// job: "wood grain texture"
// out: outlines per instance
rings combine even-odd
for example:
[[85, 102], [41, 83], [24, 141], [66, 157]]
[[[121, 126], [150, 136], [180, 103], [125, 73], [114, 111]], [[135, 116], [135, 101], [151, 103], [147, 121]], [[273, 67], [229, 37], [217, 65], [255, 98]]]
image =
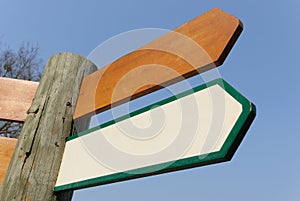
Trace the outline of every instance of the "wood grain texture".
[[216, 67], [222, 64], [242, 31], [242, 24], [239, 19], [221, 10], [216, 8], [205, 13], [150, 43], [126, 55], [107, 66], [84, 78], [78, 101], [74, 115], [74, 119], [78, 119], [87, 116], [104, 111], [112, 107], [152, 92], [166, 86]]
[[0, 119], [5, 120], [9, 120], [23, 122], [26, 118], [28, 110], [31, 104], [33, 99], [39, 83], [37, 82], [21, 80], [16, 79], [6, 78], [0, 77]]
[[71, 191], [58, 194], [54, 194], [53, 190], [57, 177], [65, 145], [65, 140], [69, 135], [73, 133], [73, 124], [72, 118], [74, 111], [83, 77], [96, 70], [96, 66], [81, 56], [69, 53], [60, 53], [49, 59], [32, 104], [30, 108], [15, 150], [0, 191], [0, 201], [41, 200], [45, 201], [60, 200], [71, 200], [72, 195]]
[[12, 156], [17, 142], [17, 139], [10, 138], [0, 137], [0, 187], [1, 185], [8, 167]]

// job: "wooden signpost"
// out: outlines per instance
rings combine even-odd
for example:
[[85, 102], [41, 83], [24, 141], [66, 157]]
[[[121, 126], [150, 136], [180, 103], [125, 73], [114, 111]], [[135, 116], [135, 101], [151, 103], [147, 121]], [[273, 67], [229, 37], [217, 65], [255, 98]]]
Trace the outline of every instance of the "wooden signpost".
[[[159, 107], [167, 110], [169, 115], [176, 117], [176, 106], [178, 102], [194, 97], [199, 108], [195, 115], [205, 111], [205, 115], [200, 118], [202, 127], [196, 134], [196, 140], [191, 144], [192, 150], [178, 157], [164, 157], [115, 169], [111, 169], [103, 164], [94, 161], [79, 141], [92, 142], [98, 142], [93, 139], [102, 135], [107, 137], [112, 136], [111, 140], [118, 144], [116, 126], [129, 120], [142, 118], [150, 110], [150, 106], [133, 114], [132, 119], [127, 116], [116, 120], [116, 124], [111, 122], [91, 130], [86, 131], [69, 138], [66, 144], [65, 138], [73, 134], [74, 130], [72, 121], [83, 121], [95, 114], [142, 96], [164, 87], [218, 66], [222, 64], [242, 31], [242, 24], [239, 19], [219, 9], [212, 9], [160, 38], [128, 54], [109, 65], [91, 74], [96, 69], [93, 64], [80, 56], [67, 53], [57, 54], [48, 61], [42, 80], [38, 83], [0, 78], [0, 119], [22, 121], [26, 120], [0, 191], [0, 200], [70, 200], [74, 189], [166, 172], [230, 160], [255, 116], [254, 105], [242, 96], [223, 80], [217, 80], [207, 85], [197, 87], [194, 94], [189, 91], [180, 95], [179, 101], [172, 98], [158, 103]], [[225, 129], [219, 132], [212, 132], [206, 128], [212, 124], [208, 119], [215, 111], [207, 110], [206, 104], [211, 104], [206, 96], [212, 92], [221, 95], [224, 99], [212, 99], [226, 108], [226, 112], [222, 118], [226, 123]], [[211, 144], [205, 145], [204, 139], [214, 140], [211, 134], [220, 136]], [[169, 130], [165, 130], [164, 135], [169, 136], [173, 134], [171, 126]], [[80, 170], [82, 164], [87, 165], [90, 171]], [[103, 149], [105, 156], [109, 155], [108, 150]], [[131, 150], [137, 152], [146, 150], [141, 149]], [[83, 161], [76, 163], [79, 156]], [[7, 146], [2, 141], [0, 146]], [[163, 70], [162, 66], [170, 70]], [[55, 193], [53, 190], [56, 182]]]

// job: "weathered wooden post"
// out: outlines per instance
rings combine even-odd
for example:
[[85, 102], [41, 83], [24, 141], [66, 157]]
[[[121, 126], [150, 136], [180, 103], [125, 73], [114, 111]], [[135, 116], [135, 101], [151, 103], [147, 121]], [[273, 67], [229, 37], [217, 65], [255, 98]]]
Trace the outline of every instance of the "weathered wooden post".
[[72, 134], [73, 130], [73, 124], [72, 119], [80, 88], [83, 77], [96, 70], [96, 66], [91, 62], [84, 58], [78, 55], [69, 53], [60, 53], [50, 58], [47, 64], [42, 78], [38, 88], [24, 125], [16, 148], [0, 191], [0, 201], [41, 201], [64, 200], [71, 200], [73, 192], [70, 191], [58, 194], [53, 194], [53, 188], [55, 184], [64, 150], [66, 137]]

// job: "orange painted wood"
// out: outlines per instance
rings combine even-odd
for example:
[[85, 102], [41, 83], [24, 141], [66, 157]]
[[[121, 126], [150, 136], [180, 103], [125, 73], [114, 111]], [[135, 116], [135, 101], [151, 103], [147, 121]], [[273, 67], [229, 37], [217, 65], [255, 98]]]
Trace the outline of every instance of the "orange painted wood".
[[1, 185], [3, 180], [10, 162], [11, 159], [15, 148], [16, 147], [17, 139], [8, 138], [0, 137], [0, 187]]
[[27, 115], [27, 111], [31, 105], [33, 99], [39, 83], [37, 82], [21, 80], [16, 79], [6, 78], [0, 77], [0, 119], [5, 120], [19, 121], [21, 122], [25, 121]]
[[171, 32], [140, 48], [135, 51], [128, 54], [107, 66], [84, 78], [73, 119], [76, 119], [106, 110], [111, 107], [152, 92], [158, 89], [216, 67], [222, 64], [242, 31], [243, 27], [241, 21], [237, 18], [219, 9], [215, 8], [199, 16]]

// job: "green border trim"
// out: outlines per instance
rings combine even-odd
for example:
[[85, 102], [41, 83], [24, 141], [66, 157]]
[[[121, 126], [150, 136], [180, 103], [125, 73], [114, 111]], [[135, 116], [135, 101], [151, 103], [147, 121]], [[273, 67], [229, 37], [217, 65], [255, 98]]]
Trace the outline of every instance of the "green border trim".
[[173, 101], [177, 99], [199, 91], [214, 85], [218, 85], [222, 88], [242, 105], [242, 111], [238, 119], [227, 138], [220, 151], [214, 152], [208, 154], [200, 155], [160, 164], [144, 167], [126, 172], [122, 172], [95, 178], [54, 187], [55, 192], [73, 189], [73, 190], [122, 181], [170, 172], [217, 163], [221, 162], [230, 161], [244, 137], [256, 115], [256, 106], [248, 100], [231, 86], [223, 79], [220, 78], [196, 87], [192, 89], [166, 99], [131, 113], [129, 115], [125, 115], [119, 118], [108, 122], [96, 127], [72, 136], [67, 139], [69, 141], [90, 133], [113, 124], [147, 111], [155, 107], [160, 106]]

